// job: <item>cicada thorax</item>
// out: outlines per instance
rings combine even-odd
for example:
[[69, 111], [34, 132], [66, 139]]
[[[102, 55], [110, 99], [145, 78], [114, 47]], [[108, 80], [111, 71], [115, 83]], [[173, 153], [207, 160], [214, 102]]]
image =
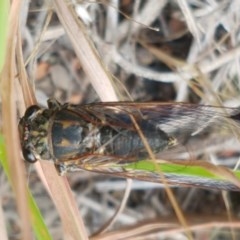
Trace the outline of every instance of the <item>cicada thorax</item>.
[[84, 120], [76, 113], [65, 108], [58, 110], [55, 114], [51, 124], [51, 139], [52, 151], [53, 157], [57, 160], [62, 161], [77, 158], [77, 157], [85, 154], [89, 151], [95, 146], [99, 146], [97, 138], [97, 132], [94, 131], [93, 126], [90, 122]]

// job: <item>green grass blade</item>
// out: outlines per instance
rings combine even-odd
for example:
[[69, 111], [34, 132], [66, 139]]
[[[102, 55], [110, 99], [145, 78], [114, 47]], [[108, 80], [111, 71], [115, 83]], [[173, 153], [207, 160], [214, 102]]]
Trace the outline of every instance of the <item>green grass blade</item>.
[[1, 72], [5, 59], [6, 50], [7, 40], [6, 42], [7, 37], [8, 25], [8, 20], [9, 4], [9, 0], [4, 0], [0, 1], [0, 31], [1, 35], [0, 40], [0, 72]]
[[[43, 240], [41, 239], [48, 240], [52, 240], [52, 239], [48, 230], [45, 224], [42, 216], [39, 209], [36, 204], [29, 190], [28, 191], [28, 200], [31, 217], [32, 225], [36, 239]], [[0, 135], [0, 162], [3, 167], [4, 171], [8, 178], [9, 180], [9, 167], [7, 159], [7, 156], [5, 148], [4, 140], [2, 135]]]
[[[124, 167], [127, 171], [141, 171], [150, 172], [158, 174], [160, 170], [161, 172], [165, 174], [172, 174], [176, 176], [183, 176], [192, 177], [192, 179], [197, 179], [202, 178], [209, 182], [210, 184], [212, 180], [213, 181], [216, 182], [216, 180], [223, 181], [228, 181], [225, 176], [221, 176], [218, 174], [214, 174], [214, 172], [206, 168], [201, 166], [191, 165], [183, 165], [167, 162], [169, 163], [155, 163], [154, 161], [146, 160], [142, 160], [144, 161], [134, 162], [136, 163], [125, 164]], [[236, 178], [240, 180], [240, 171], [232, 171], [230, 168], [229, 170]], [[191, 184], [191, 182], [188, 183]]]
[[28, 193], [28, 202], [30, 209], [32, 225], [36, 238], [40, 240], [44, 239], [48, 240], [52, 240], [52, 238], [45, 224], [42, 216], [39, 209], [30, 192], [29, 190]]

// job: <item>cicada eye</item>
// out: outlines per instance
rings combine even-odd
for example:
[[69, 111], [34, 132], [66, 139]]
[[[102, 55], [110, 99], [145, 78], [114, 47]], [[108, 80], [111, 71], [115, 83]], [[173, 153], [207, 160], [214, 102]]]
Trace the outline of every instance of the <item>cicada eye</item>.
[[33, 105], [28, 108], [27, 109], [25, 113], [24, 118], [30, 119], [29, 118], [33, 117], [33, 116], [36, 112], [40, 110], [40, 107], [36, 105]]
[[25, 160], [26, 161], [30, 163], [35, 163], [37, 160], [35, 156], [31, 151], [30, 149], [24, 148], [26, 149], [22, 149], [22, 153]]

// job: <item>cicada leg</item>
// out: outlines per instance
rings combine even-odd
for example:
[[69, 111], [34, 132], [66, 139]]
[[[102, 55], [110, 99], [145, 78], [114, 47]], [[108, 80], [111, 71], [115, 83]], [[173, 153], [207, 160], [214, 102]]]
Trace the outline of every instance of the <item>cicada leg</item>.
[[56, 163], [54, 164], [56, 169], [60, 176], [62, 176], [66, 175], [67, 171], [68, 173], [68, 169], [67, 165], [66, 165], [63, 163]]
[[53, 98], [49, 99], [48, 98], [47, 105], [48, 103], [48, 108], [54, 110], [60, 110], [62, 105], [55, 99]]

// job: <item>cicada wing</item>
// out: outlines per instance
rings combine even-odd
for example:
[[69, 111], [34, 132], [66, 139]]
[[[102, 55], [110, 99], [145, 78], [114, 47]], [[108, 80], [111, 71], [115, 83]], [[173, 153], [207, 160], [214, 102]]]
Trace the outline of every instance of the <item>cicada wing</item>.
[[106, 125], [117, 126], [130, 126], [132, 123], [130, 116], [133, 116], [138, 122], [142, 119], [150, 122], [170, 136], [172, 136], [177, 139], [179, 144], [185, 145], [188, 140], [199, 134], [208, 134], [213, 129], [218, 131], [224, 129], [234, 131], [235, 127], [239, 128], [238, 123], [231, 117], [239, 115], [240, 110], [236, 108], [225, 108], [193, 104], [179, 103], [158, 103], [152, 102], [148, 103], [144, 103], [122, 102], [118, 103], [112, 102], [114, 103], [96, 103], [78, 107], [74, 106], [70, 106], [72, 111], [78, 112], [85, 111], [89, 116], [93, 116], [97, 118]]
[[[140, 103], [123, 102], [125, 103], [97, 103], [81, 106], [71, 105], [67, 105], [67, 109], [75, 113], [79, 118], [83, 118], [88, 122], [94, 125], [115, 127], [122, 129], [134, 127], [131, 117], [134, 117], [137, 123], [143, 120], [152, 124], [177, 140], [177, 144], [173, 145], [166, 149], [157, 153], [156, 158], [171, 160], [174, 153], [179, 158], [179, 152], [190, 154], [186, 158], [192, 160], [188, 142], [197, 138], [201, 135], [208, 136], [210, 130], [214, 129], [221, 130], [225, 128], [231, 131], [235, 127], [239, 128], [239, 125], [235, 123], [236, 118], [231, 119], [239, 113], [239, 109], [226, 109], [210, 106], [197, 105], [177, 103], [178, 104]], [[88, 154], [80, 158], [72, 159], [55, 163], [67, 171], [76, 171], [80, 169], [95, 172], [102, 173], [125, 178], [130, 178], [147, 181], [156, 182], [162, 182], [162, 176], [161, 172], [155, 171], [151, 171], [151, 169], [137, 169], [126, 167], [130, 164], [135, 164], [146, 159], [127, 159], [123, 157], [100, 154]], [[191, 181], [189, 176], [177, 176], [177, 174], [164, 174], [170, 183], [195, 186], [207, 188], [212, 186], [208, 180], [200, 178]], [[227, 182], [221, 182], [218, 189], [234, 189], [233, 185], [229, 186]], [[153, 158], [145, 160], [154, 162]], [[217, 180], [214, 184], [218, 185]]]
[[83, 170], [95, 172], [101, 172], [102, 170], [103, 174], [106, 170], [106, 174], [111, 171], [110, 170], [110, 166], [114, 166], [118, 167], [125, 162], [126, 164], [126, 161], [130, 162], [130, 160], [129, 159], [125, 159], [114, 156], [105, 155], [99, 154], [90, 154], [79, 157], [79, 156], [74, 159], [74, 158], [62, 160], [55, 161], [55, 165], [60, 175], [64, 175], [65, 173], [79, 171], [79, 170]]
[[[108, 175], [115, 177], [124, 178], [129, 178], [144, 181], [159, 183], [166, 183], [172, 185], [186, 187], [195, 187], [207, 189], [216, 189], [223, 190], [240, 191], [239, 187], [230, 182], [226, 180], [220, 180], [210, 179], [202, 177], [198, 177], [190, 175], [178, 174], [178, 172], [181, 173], [181, 169], [188, 166], [180, 166], [174, 171], [177, 173], [163, 173], [160, 168], [154, 170], [146, 168], [141, 168], [137, 167], [137, 161], [136, 164], [136, 170], [134, 167], [134, 162], [129, 161], [129, 162], [125, 159], [119, 159], [113, 156], [99, 155], [89, 155], [87, 158], [83, 159], [70, 160], [68, 161], [56, 164], [57, 169], [60, 170], [60, 174], [67, 172], [73, 172], [77, 171], [82, 170]], [[149, 159], [148, 163], [153, 163], [153, 161]], [[165, 181], [162, 181], [164, 177]]]

